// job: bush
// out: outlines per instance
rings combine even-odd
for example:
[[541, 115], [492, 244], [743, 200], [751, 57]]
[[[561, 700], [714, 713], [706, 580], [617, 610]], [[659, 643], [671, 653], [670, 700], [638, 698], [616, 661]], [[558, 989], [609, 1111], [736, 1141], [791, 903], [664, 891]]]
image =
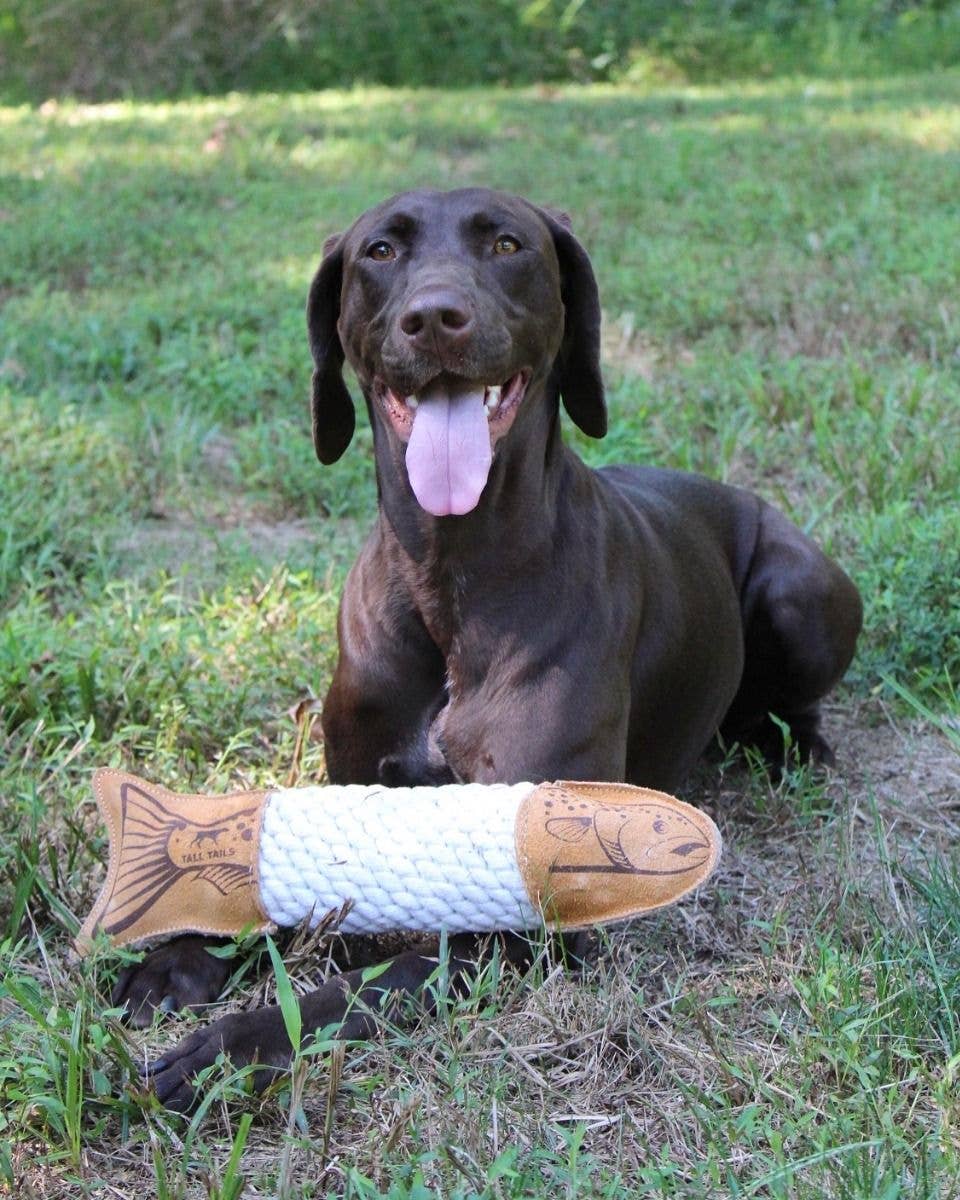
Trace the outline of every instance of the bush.
[[704, 79], [791, 73], [868, 73], [960, 63], [960, 4], [955, 0], [795, 0], [516, 0], [477, 0], [459, 5], [445, 0], [207, 0], [11, 0], [0, 20], [0, 72], [6, 80], [7, 100], [69, 95], [91, 99], [243, 89], [291, 90], [367, 83], [449, 86], [619, 77]]

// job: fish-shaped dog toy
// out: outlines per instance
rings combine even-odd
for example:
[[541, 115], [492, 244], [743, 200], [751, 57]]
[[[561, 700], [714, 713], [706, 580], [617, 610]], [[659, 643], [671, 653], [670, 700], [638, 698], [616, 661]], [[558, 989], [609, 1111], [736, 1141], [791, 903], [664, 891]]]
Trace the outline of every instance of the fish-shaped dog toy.
[[241, 792], [219, 796], [177, 794], [119, 770], [97, 770], [93, 789], [111, 841], [106, 881], [78, 936], [82, 950], [102, 931], [116, 945], [149, 942], [175, 933], [240, 934], [319, 920], [351, 901], [341, 931], [371, 933], [397, 929], [459, 932], [535, 928], [572, 929], [624, 919], [674, 902], [706, 880], [718, 862], [722, 840], [712, 820], [700, 810], [662, 793], [621, 783], [567, 781], [508, 785], [454, 784], [435, 787], [328, 786]]

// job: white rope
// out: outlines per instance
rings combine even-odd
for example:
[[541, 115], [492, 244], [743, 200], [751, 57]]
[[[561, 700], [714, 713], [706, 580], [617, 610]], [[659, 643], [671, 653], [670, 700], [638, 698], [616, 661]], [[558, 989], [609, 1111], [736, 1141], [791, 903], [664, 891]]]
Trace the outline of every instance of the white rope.
[[313, 914], [315, 922], [350, 898], [354, 906], [340, 928], [345, 932], [377, 932], [400, 929], [457, 932], [531, 928], [542, 920], [529, 900], [516, 860], [515, 821], [520, 802], [535, 789], [532, 783], [512, 785], [451, 784], [438, 787], [390, 788], [353, 785], [274, 790], [267, 798], [260, 839], [259, 864], [259, 897], [267, 916], [279, 926], [291, 926]]

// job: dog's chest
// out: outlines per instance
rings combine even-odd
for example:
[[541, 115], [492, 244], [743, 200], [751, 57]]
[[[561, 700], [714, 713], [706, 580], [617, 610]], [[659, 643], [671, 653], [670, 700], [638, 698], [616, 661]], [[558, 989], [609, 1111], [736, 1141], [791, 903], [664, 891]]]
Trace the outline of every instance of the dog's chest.
[[463, 629], [466, 588], [464, 571], [449, 563], [413, 563], [408, 560], [404, 573], [406, 587], [415, 608], [431, 640], [447, 660], [454, 656]]

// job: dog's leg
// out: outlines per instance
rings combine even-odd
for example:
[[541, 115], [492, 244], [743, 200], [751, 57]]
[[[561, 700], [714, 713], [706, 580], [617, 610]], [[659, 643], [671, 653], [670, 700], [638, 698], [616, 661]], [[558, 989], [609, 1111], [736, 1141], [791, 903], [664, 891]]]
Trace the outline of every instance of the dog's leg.
[[125, 1007], [127, 1021], [135, 1027], [141, 1028], [151, 1025], [155, 1011], [171, 1012], [211, 1003], [219, 996], [230, 974], [231, 964], [229, 960], [210, 954], [209, 949], [225, 943], [211, 938], [191, 935], [177, 938], [149, 953], [142, 962], [125, 967], [120, 973], [112, 993], [111, 1002], [114, 1007]]
[[345, 586], [338, 619], [339, 658], [321, 716], [327, 771], [331, 783], [434, 784], [453, 781], [438, 752], [430, 747], [428, 735], [433, 719], [446, 701], [445, 680], [446, 666], [442, 655], [378, 556], [368, 549], [356, 563]]
[[[406, 1003], [415, 1002], [426, 1014], [435, 1014], [444, 983], [453, 994], [466, 994], [479, 966], [489, 959], [482, 944], [491, 942], [490, 936], [464, 934], [449, 938], [449, 955], [442, 972], [434, 944], [429, 943], [396, 956], [378, 970], [358, 968], [337, 976], [300, 1000], [303, 1045], [309, 1045], [317, 1031], [333, 1027], [334, 1035], [347, 1041], [371, 1037], [380, 1021], [397, 1019]], [[160, 1101], [170, 1109], [187, 1112], [196, 1100], [195, 1076], [224, 1053], [235, 1068], [256, 1063], [259, 1067], [254, 1076], [254, 1089], [261, 1090], [291, 1061], [293, 1050], [279, 1006], [270, 1006], [231, 1014], [195, 1032], [150, 1065], [147, 1073]], [[503, 960], [522, 968], [529, 965], [537, 947], [521, 934], [496, 934]]]
[[331, 783], [382, 783], [390, 786], [431, 785], [455, 780], [430, 738], [431, 723], [445, 701], [442, 661], [437, 654], [409, 653], [407, 645], [367, 640], [362, 657], [343, 647], [322, 716], [327, 773]]
[[794, 746], [800, 759], [831, 764], [834, 753], [820, 732], [819, 701], [838, 683], [851, 661], [862, 620], [862, 604], [857, 589], [840, 567], [823, 553], [816, 544], [773, 508], [763, 505], [756, 549], [744, 593], [745, 668], [740, 688], [720, 730], [724, 740], [758, 745], [774, 763], [782, 765], [783, 741], [770, 713], [789, 726]]

